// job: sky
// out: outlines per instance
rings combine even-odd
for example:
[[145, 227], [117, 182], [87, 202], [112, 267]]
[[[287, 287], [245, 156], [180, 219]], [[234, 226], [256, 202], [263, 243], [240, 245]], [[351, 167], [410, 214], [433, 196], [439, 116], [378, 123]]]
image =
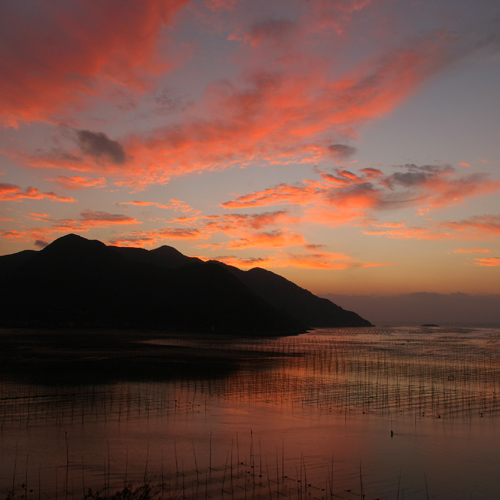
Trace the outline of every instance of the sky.
[[186, 255], [218, 260], [246, 269], [257, 267], [267, 268], [322, 296], [406, 296], [419, 293], [500, 297], [500, 134], [500, 6], [496, 0], [140, 0], [19, 0], [0, 3], [0, 255], [41, 248], [64, 234], [73, 233], [114, 245], [154, 248], [170, 244]]

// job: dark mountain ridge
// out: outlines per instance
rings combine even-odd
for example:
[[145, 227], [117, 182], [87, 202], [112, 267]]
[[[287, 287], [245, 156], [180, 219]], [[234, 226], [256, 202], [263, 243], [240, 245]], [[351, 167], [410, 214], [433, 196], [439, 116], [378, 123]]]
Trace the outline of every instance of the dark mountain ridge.
[[313, 326], [370, 326], [369, 322], [354, 313], [344, 310], [326, 299], [322, 299], [271, 272], [260, 269], [245, 271], [213, 261], [204, 262], [199, 259], [185, 256], [172, 247], [165, 246], [152, 250], [108, 246], [96, 240], [88, 240], [77, 235], [69, 234], [56, 240], [41, 251], [27, 251], [0, 257], [0, 273], [2, 296], [1, 326], [77, 327], [92, 328], [140, 328], [168, 330], [260, 334], [287, 334], [298, 333]]

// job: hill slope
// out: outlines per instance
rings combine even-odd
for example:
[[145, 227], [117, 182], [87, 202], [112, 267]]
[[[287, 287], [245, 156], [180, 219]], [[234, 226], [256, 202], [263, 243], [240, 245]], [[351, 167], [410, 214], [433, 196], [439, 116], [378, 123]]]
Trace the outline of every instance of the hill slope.
[[130, 260], [114, 248], [73, 235], [66, 235], [29, 258], [21, 259], [7, 270], [0, 264], [3, 295], [0, 321], [1, 325], [57, 327], [69, 326], [93, 328], [153, 328], [165, 330], [204, 331], [235, 333], [296, 333], [304, 330], [303, 325], [281, 313], [254, 294], [230, 273], [213, 264], [195, 263], [173, 269], [164, 269], [152, 264]]
[[355, 313], [344, 310], [326, 299], [322, 299], [274, 273], [258, 268], [246, 272], [214, 261], [204, 262], [199, 259], [185, 256], [172, 247], [165, 246], [152, 250], [106, 246], [101, 242], [70, 234], [56, 240], [40, 252], [26, 251], [0, 258], [0, 278], [2, 282], [4, 310], [0, 315], [0, 325], [79, 326], [117, 328], [148, 328], [227, 332], [296, 333], [308, 327], [369, 326], [368, 322]]

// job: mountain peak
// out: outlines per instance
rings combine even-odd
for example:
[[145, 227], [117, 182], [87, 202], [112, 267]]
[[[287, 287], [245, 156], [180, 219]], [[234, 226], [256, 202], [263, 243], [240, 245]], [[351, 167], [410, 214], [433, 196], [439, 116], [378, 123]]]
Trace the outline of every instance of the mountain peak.
[[[135, 327], [174, 328], [211, 328], [217, 326], [229, 330], [297, 332], [306, 327], [370, 326], [369, 322], [352, 312], [346, 311], [328, 300], [318, 297], [283, 277], [261, 268], [244, 271], [217, 261], [204, 262], [197, 258], [186, 256], [174, 248], [166, 245], [153, 250], [129, 247], [114, 247], [73, 234], [69, 234], [56, 240], [42, 250], [33, 254], [0, 257], [0, 278], [11, 292], [3, 314], [0, 314], [0, 324], [10, 321], [38, 321], [44, 324], [69, 322], [73, 324], [118, 327], [128, 324]], [[41, 292], [40, 282], [45, 286]]]
[[69, 251], [81, 249], [98, 248], [106, 248], [105, 244], [97, 240], [90, 240], [76, 234], [70, 233], [55, 240], [46, 247], [41, 251], [47, 253], [55, 250], [60, 251]]

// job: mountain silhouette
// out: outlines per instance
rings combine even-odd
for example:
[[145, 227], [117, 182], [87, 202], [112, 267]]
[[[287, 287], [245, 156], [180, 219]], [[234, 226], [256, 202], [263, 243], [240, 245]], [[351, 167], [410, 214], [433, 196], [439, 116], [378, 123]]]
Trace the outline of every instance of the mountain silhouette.
[[0, 257], [0, 276], [3, 292], [0, 326], [112, 328], [142, 328], [174, 331], [200, 331], [220, 333], [277, 334], [299, 333], [309, 327], [322, 326], [367, 326], [371, 324], [354, 313], [344, 310], [326, 299], [322, 299], [271, 272], [260, 269], [245, 271], [214, 261], [204, 262], [199, 259], [185, 256], [172, 247], [165, 246], [152, 250], [107, 246], [101, 242], [70, 234], [58, 239], [40, 251], [27, 251]]

